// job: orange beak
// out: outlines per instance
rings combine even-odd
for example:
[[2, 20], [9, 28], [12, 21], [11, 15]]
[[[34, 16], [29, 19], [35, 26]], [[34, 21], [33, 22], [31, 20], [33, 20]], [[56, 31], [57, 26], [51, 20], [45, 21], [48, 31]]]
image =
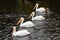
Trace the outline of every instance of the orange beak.
[[32, 12], [28, 18], [28, 19], [32, 16]]
[[17, 26], [20, 22], [21, 23], [22, 20], [20, 18], [19, 20], [16, 24]]

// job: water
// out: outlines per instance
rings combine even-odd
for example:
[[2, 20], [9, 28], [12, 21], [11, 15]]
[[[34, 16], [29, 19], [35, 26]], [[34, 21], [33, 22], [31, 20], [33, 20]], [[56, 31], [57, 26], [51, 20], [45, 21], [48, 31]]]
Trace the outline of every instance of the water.
[[[56, 9], [55, 8], [59, 8], [59, 7], [57, 7], [57, 4], [60, 2], [56, 3], [56, 5], [55, 5], [55, 2], [52, 2], [53, 4], [52, 5], [53, 5], [53, 7], [51, 6], [51, 1], [43, 1], [40, 3], [40, 1], [35, 1], [40, 3], [40, 6], [46, 6], [49, 7], [52, 12], [52, 14], [49, 14], [49, 18], [42, 21], [32, 21], [36, 26], [35, 26], [34, 32], [31, 35], [29, 35], [29, 37], [28, 36], [29, 40], [60, 40], [60, 21], [59, 21], [60, 20], [59, 18], [60, 18], [60, 16], [59, 16], [59, 11]], [[25, 21], [31, 20], [26, 18], [29, 16], [32, 11], [35, 11], [32, 9], [34, 6], [35, 5], [35, 2], [31, 2], [31, 1], [29, 2], [29, 1], [25, 1], [25, 2], [23, 2], [21, 1], [21, 3], [18, 2], [17, 0], [18, 3], [17, 4], [18, 4], [16, 7], [17, 7], [17, 13], [16, 10], [14, 12], [13, 9], [12, 10], [10, 9], [8, 10], [8, 9], [5, 9], [3, 8], [2, 10], [0, 9], [1, 12], [0, 12], [0, 40], [12, 40], [12, 38], [11, 37], [12, 35], [11, 34], [12, 34], [12, 28], [17, 22], [19, 18], [24, 17], [25, 18]], [[17, 27], [17, 30], [18, 30], [18, 27]], [[2, 13], [4, 13], [2, 14]], [[56, 7], [55, 7], [56, 6]]]

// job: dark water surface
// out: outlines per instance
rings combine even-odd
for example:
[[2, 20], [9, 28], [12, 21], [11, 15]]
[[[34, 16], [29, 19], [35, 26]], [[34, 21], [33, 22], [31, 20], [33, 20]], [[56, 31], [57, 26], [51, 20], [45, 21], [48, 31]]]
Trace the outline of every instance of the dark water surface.
[[[51, 14], [48, 14], [49, 15], [49, 18], [42, 21], [32, 21], [36, 26], [35, 26], [36, 29], [35, 30], [30, 36], [30, 37], [29, 37], [30, 39], [29, 40], [60, 40], [60, 14], [59, 14], [60, 13], [59, 10], [60, 10], [60, 6], [58, 6], [59, 5], [59, 1], [56, 0], [51, 0], [51, 1], [50, 0], [48, 1], [48, 0], [45, 1], [45, 0], [42, 1], [42, 0], [41, 1], [35, 1], [34, 3], [33, 1], [21, 1], [21, 0], [19, 0], [15, 2], [15, 1], [12, 1], [10, 5], [9, 4], [10, 1], [8, 1], [6, 0], [6, 1], [4, 5], [4, 2], [1, 0], [0, 2], [1, 2], [1, 5], [0, 5], [0, 40], [12, 40], [12, 38], [11, 37], [12, 35], [11, 34], [12, 34], [12, 28], [17, 22], [20, 17], [24, 17], [25, 18], [25, 21], [31, 20], [30, 19], [27, 19], [28, 16], [30, 15], [31, 12], [35, 10], [32, 9], [34, 6], [36, 2], [38, 2], [40, 4], [40, 6], [46, 6], [49, 7], [51, 11]], [[3, 5], [3, 8], [2, 5]], [[14, 5], [14, 4], [16, 4]], [[5, 6], [4, 6], [5, 5]], [[10, 8], [9, 8], [10, 7]]]

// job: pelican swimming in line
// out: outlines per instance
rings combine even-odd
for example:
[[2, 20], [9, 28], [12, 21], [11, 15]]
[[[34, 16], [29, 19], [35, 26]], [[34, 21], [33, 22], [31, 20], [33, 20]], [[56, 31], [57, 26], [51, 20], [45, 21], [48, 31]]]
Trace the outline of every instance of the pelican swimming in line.
[[43, 15], [43, 16], [47, 13], [45, 12], [49, 9], [46, 7], [47, 8], [43, 7], [38, 8], [39, 6], [39, 4], [37, 2], [33, 9], [37, 9], [34, 11], [36, 11], [36, 15]]
[[24, 36], [31, 34], [31, 33], [27, 31], [29, 30], [20, 30], [16, 32], [16, 27], [13, 27], [13, 30], [12, 37], [17, 36], [21, 36], [19, 37]]
[[[18, 25], [20, 23], [20, 27], [32, 27], [35, 26], [31, 21], [24, 22], [24, 18], [23, 17], [19, 19], [18, 23], [16, 25]], [[24, 23], [23, 22], [24, 22]]]
[[35, 16], [34, 18], [35, 12], [32, 12], [30, 16], [28, 18], [32, 17], [32, 20], [44, 20], [45, 19], [42, 15], [38, 16]]

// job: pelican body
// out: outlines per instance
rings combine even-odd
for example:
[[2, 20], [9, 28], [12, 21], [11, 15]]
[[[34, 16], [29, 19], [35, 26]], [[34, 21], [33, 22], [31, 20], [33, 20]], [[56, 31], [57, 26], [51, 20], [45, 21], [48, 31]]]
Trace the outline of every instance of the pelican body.
[[48, 11], [48, 8], [41, 7], [39, 8], [38, 9], [39, 5], [37, 2], [34, 8], [35, 10], [36, 8], [35, 12], [36, 10], [36, 14], [37, 16], [41, 15], [45, 16], [46, 12], [47, 9]]
[[42, 15], [44, 16], [46, 13], [45, 12], [45, 8], [43, 7], [39, 7], [41, 8], [36, 9], [36, 14], [37, 16]]
[[31, 19], [34, 20], [44, 20], [45, 18], [41, 15], [42, 16], [37, 16]]
[[38, 16], [35, 16], [34, 18], [35, 12], [32, 12], [30, 16], [29, 15], [29, 19], [32, 15], [32, 20], [44, 20], [45, 19], [42, 15]]
[[16, 32], [16, 27], [13, 27], [13, 35], [12, 33], [13, 40], [27, 40], [30, 39], [26, 36], [29, 36], [31, 33], [27, 30], [20, 30]]
[[[20, 19], [17, 24], [19, 24], [20, 23], [20, 27], [32, 27], [35, 26], [31, 21], [24, 22], [24, 18], [23, 17]], [[21, 22], [21, 23], [20, 22]], [[24, 22], [24, 23], [23, 22]]]
[[30, 21], [27, 21], [27, 22], [20, 24], [20, 27], [31, 27], [35, 25]]
[[12, 35], [15, 36], [21, 36], [19, 37], [25, 36], [31, 33], [26, 30], [20, 30], [16, 32]]
[[16, 27], [14, 25], [13, 30], [13, 32], [12, 36], [21, 36], [19, 37], [24, 36], [29, 34], [31, 33], [26, 30], [20, 30], [16, 32]]

